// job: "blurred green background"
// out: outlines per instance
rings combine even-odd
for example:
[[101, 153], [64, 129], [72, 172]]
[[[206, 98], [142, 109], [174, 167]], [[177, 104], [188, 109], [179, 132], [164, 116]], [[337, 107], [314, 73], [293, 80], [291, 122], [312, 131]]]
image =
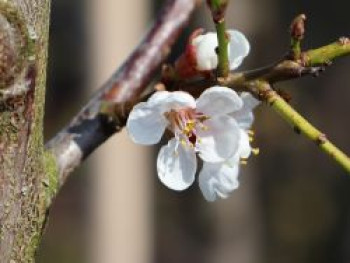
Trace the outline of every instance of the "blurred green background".
[[[242, 168], [240, 176], [241, 187], [227, 199], [211, 203], [204, 201], [196, 184], [186, 192], [178, 193], [166, 189], [157, 179], [155, 172], [156, 150], [152, 151], [142, 148], [140, 155], [148, 155], [147, 159], [135, 164], [139, 169], [135, 176], [119, 168], [119, 163], [131, 161], [123, 153], [128, 152], [130, 146], [112, 147], [103, 155], [102, 150], [95, 154], [71, 177], [58, 197], [51, 211], [50, 221], [37, 257], [38, 263], [73, 262], [173, 263], [178, 262], [224, 263], [228, 262], [251, 263], [324, 263], [350, 263], [350, 177], [330, 159], [304, 138], [295, 134], [273, 111], [263, 105], [256, 110], [256, 120], [254, 127], [256, 138], [253, 145], [260, 148], [260, 156], [250, 158], [248, 165]], [[118, 0], [59, 0], [52, 3], [46, 124], [46, 135], [48, 139], [63, 126], [118, 64], [123, 61], [149, 28], [163, 1], [139, 0], [122, 1]], [[324, 1], [232, 0], [227, 16], [228, 25], [244, 32], [250, 41], [252, 50], [241, 69], [255, 68], [275, 61], [285, 54], [289, 43], [288, 32], [290, 22], [298, 13], [304, 13], [308, 16], [305, 48], [317, 47], [331, 42], [342, 36], [349, 36], [350, 23], [348, 18], [350, 1]], [[293, 95], [292, 104], [314, 124], [346, 152], [350, 153], [350, 125], [349, 121], [350, 83], [350, 59], [340, 59], [318, 78], [306, 78], [277, 85]], [[213, 30], [208, 11], [204, 7], [196, 12], [195, 17], [174, 49], [170, 60], [174, 60], [184, 46], [187, 36], [196, 26]], [[101, 73], [104, 63], [109, 60], [106, 70]], [[104, 164], [107, 159], [112, 161], [111, 167]], [[111, 172], [112, 178], [103, 177]], [[123, 192], [116, 187], [125, 187]]]

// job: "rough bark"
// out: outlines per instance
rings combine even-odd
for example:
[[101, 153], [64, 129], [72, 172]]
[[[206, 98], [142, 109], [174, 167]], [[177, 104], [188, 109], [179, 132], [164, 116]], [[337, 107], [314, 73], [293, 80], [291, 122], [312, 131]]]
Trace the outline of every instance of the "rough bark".
[[44, 224], [49, 192], [50, 167], [44, 163], [51, 158], [45, 156], [43, 145], [42, 127], [45, 87], [48, 31], [49, 19], [49, 0], [0, 0], [0, 126], [0, 256], [0, 262], [33, 262], [34, 254], [39, 241]]

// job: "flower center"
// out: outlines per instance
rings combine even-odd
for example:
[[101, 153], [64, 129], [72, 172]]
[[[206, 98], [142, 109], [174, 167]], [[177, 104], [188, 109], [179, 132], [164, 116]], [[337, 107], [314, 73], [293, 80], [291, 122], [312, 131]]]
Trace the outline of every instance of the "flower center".
[[195, 109], [189, 108], [185, 108], [178, 110], [172, 110], [169, 112], [165, 113], [166, 118], [168, 119], [170, 124], [169, 129], [173, 132], [175, 136], [178, 140], [183, 146], [188, 146], [194, 148], [199, 141], [200, 143], [200, 139], [198, 135], [198, 130], [208, 130], [208, 127], [203, 123], [210, 118], [199, 111], [198, 113]]

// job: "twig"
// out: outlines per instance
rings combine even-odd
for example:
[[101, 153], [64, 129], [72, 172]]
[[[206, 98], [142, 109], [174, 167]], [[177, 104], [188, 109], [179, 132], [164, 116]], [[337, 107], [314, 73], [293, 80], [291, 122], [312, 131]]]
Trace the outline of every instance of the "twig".
[[235, 90], [250, 91], [259, 99], [266, 102], [288, 122], [293, 126], [295, 130], [300, 132], [313, 141], [326, 153], [345, 169], [350, 174], [350, 161], [349, 157], [328, 140], [324, 134], [318, 130], [288, 104], [277, 92], [273, 90], [272, 85], [277, 82], [297, 78], [308, 75], [317, 75], [325, 69], [324, 65], [329, 64], [336, 58], [343, 56], [350, 55], [350, 41], [346, 38], [342, 38], [338, 41], [326, 46], [304, 52], [297, 61], [286, 59], [267, 67], [246, 72], [238, 73], [230, 73], [227, 78], [191, 80], [188, 81], [174, 82], [172, 89], [177, 89], [180, 87], [196, 96], [200, 95], [203, 90], [215, 85], [220, 85], [229, 87]]
[[[124, 64], [106, 83], [75, 118], [47, 144], [48, 153], [52, 153], [58, 167], [58, 188], [64, 183], [68, 175], [92, 152], [106, 140], [124, 126], [129, 112], [132, 107], [151, 80], [152, 76], [168, 54], [173, 43], [199, 1], [191, 0], [169, 0], [154, 26], [145, 39]], [[348, 38], [342, 38], [336, 42], [329, 45], [301, 53], [299, 59], [295, 61], [287, 58], [270, 66], [246, 72], [236, 73], [230, 73], [227, 78], [190, 80], [169, 82], [167, 87], [171, 90], [181, 89], [196, 94], [213, 85], [222, 85], [239, 90], [252, 90], [252, 83], [269, 83], [269, 87], [275, 82], [293, 79], [306, 75], [316, 75], [324, 69], [333, 59], [350, 54], [350, 42]], [[319, 144], [322, 149], [332, 156], [348, 170], [347, 157], [343, 154], [318, 131], [297, 113], [276, 93], [272, 89], [273, 99], [277, 102], [273, 108], [280, 113], [304, 134], [310, 138], [322, 140]], [[113, 116], [101, 113], [101, 106], [108, 111], [113, 110]]]
[[229, 73], [229, 67], [228, 46], [229, 42], [226, 31], [225, 14], [229, 0], [207, 0], [207, 3], [211, 11], [213, 20], [215, 24], [217, 34], [218, 42], [217, 55], [218, 53], [218, 60], [217, 75], [220, 77], [227, 77]]
[[[58, 188], [64, 183], [68, 175], [93, 151], [112, 135], [117, 132], [124, 126], [127, 115], [124, 109], [142, 93], [151, 80], [155, 72], [168, 55], [173, 44], [184, 26], [185, 26], [195, 7], [201, 1], [195, 0], [168, 0], [159, 17], [150, 31], [138, 47], [119, 70], [115, 72], [90, 101], [76, 116], [66, 127], [47, 143], [47, 150], [53, 154], [57, 162], [58, 170]], [[113, 103], [119, 112], [112, 121], [100, 112], [101, 103], [105, 101]]]
[[300, 59], [296, 61], [291, 60], [287, 58], [280, 61], [264, 67], [242, 72], [232, 72], [225, 78], [217, 78], [207, 79], [207, 78], [183, 80], [174, 79], [174, 81], [168, 80], [167, 89], [174, 90], [179, 89], [179, 87], [192, 93], [200, 92], [204, 89], [208, 88], [214, 85], [220, 85], [229, 87], [239, 91], [246, 90], [247, 83], [253, 81], [261, 80], [269, 82], [271, 85], [276, 83], [306, 76], [318, 76], [331, 62], [337, 58], [350, 55], [350, 40], [347, 38], [341, 38], [337, 41], [325, 46], [303, 52]]
[[333, 60], [338, 57], [347, 56], [345, 55], [350, 55], [350, 39], [347, 37], [341, 37], [335, 42], [317, 49], [307, 51], [303, 56], [303, 62], [305, 66], [327, 65], [328, 64]]
[[322, 151], [323, 151], [327, 154], [332, 158], [350, 174], [350, 158], [332, 143], [328, 139], [325, 134], [318, 130], [296, 111], [280, 96], [271, 87], [269, 83], [261, 81], [252, 83], [251, 89], [258, 93], [258, 96], [276, 111], [285, 120], [292, 125], [295, 131], [303, 134], [318, 145]]

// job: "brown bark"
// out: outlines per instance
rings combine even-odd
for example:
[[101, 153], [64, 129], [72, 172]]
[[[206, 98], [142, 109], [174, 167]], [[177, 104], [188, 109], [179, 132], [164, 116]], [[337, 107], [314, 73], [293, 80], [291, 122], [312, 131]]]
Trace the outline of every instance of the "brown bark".
[[47, 174], [44, 168], [44, 156], [42, 132], [43, 109], [44, 103], [49, 13], [49, 0], [9, 0], [0, 2], [0, 44], [2, 48], [0, 52], [1, 65], [3, 70], [0, 76], [2, 85], [0, 89], [0, 235], [0, 262], [30, 262], [34, 261], [33, 257], [40, 238], [46, 214], [48, 186]]

